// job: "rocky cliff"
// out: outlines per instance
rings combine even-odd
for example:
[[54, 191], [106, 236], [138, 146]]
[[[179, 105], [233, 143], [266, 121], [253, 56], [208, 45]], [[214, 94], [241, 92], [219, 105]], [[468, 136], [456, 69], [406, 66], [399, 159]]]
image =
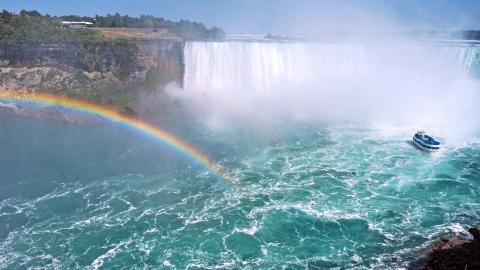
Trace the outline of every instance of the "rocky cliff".
[[147, 93], [160, 89], [172, 81], [182, 86], [184, 67], [184, 41], [175, 37], [169, 39], [129, 39], [117, 41], [93, 42], [78, 44], [71, 43], [53, 44], [0, 44], [0, 88], [7, 89], [27, 89], [37, 91], [45, 91], [91, 101], [120, 108], [132, 105], [140, 92]]
[[145, 79], [145, 75], [150, 71], [156, 71], [165, 81], [175, 81], [181, 83], [183, 72], [183, 55], [184, 41], [176, 39], [168, 40], [130, 40], [111, 42], [101, 42], [77, 44], [64, 43], [62, 44], [4, 44], [0, 45], [0, 65], [4, 67], [30, 67], [35, 66], [58, 65], [84, 70], [88, 72], [98, 71], [103, 72], [111, 71], [126, 80]]

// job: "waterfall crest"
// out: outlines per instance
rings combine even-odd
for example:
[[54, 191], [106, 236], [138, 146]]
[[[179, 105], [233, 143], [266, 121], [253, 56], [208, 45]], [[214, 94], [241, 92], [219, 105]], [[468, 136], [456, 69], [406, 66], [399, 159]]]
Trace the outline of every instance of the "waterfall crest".
[[479, 46], [472, 44], [409, 42], [393, 42], [385, 44], [345, 42], [339, 43], [291, 43], [269, 42], [233, 42], [188, 42], [185, 47], [185, 71], [184, 84], [185, 88], [204, 91], [223, 91], [227, 89], [245, 89], [245, 91], [267, 91], [287, 83], [312, 82], [337, 80], [372, 80], [380, 74], [384, 74], [388, 72], [405, 73], [412, 69], [452, 69], [452, 65], [457, 71], [463, 69], [469, 70], [476, 65]]

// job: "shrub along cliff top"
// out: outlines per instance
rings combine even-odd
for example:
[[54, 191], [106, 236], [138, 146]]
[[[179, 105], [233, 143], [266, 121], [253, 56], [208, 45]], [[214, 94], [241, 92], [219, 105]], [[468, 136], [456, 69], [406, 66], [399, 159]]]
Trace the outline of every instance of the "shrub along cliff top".
[[[203, 24], [186, 20], [175, 22], [161, 18], [143, 15], [138, 17], [123, 16], [117, 13], [113, 15], [89, 17], [72, 15], [59, 17], [47, 15], [43, 15], [37, 11], [27, 11], [23, 10], [18, 14], [13, 13], [3, 10], [0, 14], [0, 43], [43, 43], [76, 42], [83, 43], [118, 39], [121, 35], [110, 36], [104, 35], [102, 29], [110, 28], [140, 28], [151, 29], [152, 32], [161, 32], [166, 30], [171, 33], [188, 40], [195, 39], [220, 39], [225, 37], [224, 31], [218, 27], [208, 28]], [[93, 23], [95, 28], [91, 29], [83, 29], [69, 28], [61, 29], [62, 21], [85, 21]], [[127, 36], [122, 39], [128, 38], [128, 34]]]

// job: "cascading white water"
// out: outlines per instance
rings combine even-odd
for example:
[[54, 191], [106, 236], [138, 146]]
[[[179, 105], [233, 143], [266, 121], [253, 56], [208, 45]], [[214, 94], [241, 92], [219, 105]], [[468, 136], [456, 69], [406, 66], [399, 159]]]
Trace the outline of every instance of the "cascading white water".
[[[447, 42], [390, 41], [377, 42], [331, 42], [317, 43], [247, 42], [188, 42], [185, 47], [185, 64], [184, 91], [174, 91], [174, 94], [186, 96], [201, 108], [199, 115], [209, 112], [215, 116], [225, 117], [232, 116], [242, 120], [247, 114], [251, 119], [264, 118], [283, 121], [288, 118], [325, 120], [329, 121], [348, 120], [367, 122], [375, 125], [406, 126], [410, 129], [420, 128], [438, 131], [445, 134], [453, 130], [475, 129], [480, 124], [476, 117], [480, 112], [477, 102], [480, 98], [479, 84], [473, 73], [478, 70], [479, 45], [471, 43]], [[228, 119], [224, 122], [236, 122]]]
[[321, 80], [347, 80], [370, 79], [389, 70], [392, 71], [416, 69], [431, 68], [430, 64], [439, 69], [438, 65], [446, 65], [449, 70], [452, 65], [461, 65], [468, 70], [474, 63], [478, 53], [479, 47], [475, 45], [438, 43], [400, 42], [384, 44], [346, 42], [338, 43], [285, 43], [263, 42], [240, 42], [187, 42], [185, 49], [185, 70], [184, 85], [186, 89], [195, 89], [207, 92], [216, 90], [237, 89], [253, 90], [258, 91], [267, 90], [286, 83], [290, 84], [298, 82], [317, 82]]
[[303, 82], [317, 79], [318, 69], [321, 65], [324, 76], [340, 76], [344, 75], [357, 76], [361, 75], [364, 70], [365, 58], [360, 47], [350, 44], [341, 45], [341, 48], [331, 44], [319, 45], [296, 43], [289, 44], [283, 43], [243, 42], [192, 42], [186, 44], [185, 53], [185, 89], [199, 89], [206, 91], [234, 88], [246, 88], [259, 91], [269, 89], [282, 82]]

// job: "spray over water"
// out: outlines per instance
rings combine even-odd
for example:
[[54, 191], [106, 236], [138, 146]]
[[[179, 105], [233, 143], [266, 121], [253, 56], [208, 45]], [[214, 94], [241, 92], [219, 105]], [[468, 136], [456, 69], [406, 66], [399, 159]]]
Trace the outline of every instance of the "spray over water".
[[241, 115], [275, 122], [288, 120], [353, 121], [389, 129], [405, 128], [411, 132], [420, 128], [431, 130], [446, 136], [450, 134], [469, 134], [476, 131], [479, 123], [476, 116], [480, 114], [478, 84], [473, 74], [478, 62], [479, 45], [475, 44], [452, 42], [392, 40], [317, 42], [188, 42], [185, 48], [185, 70], [183, 95], [199, 108], [203, 116], [205, 112], [213, 118], [237, 118]]

